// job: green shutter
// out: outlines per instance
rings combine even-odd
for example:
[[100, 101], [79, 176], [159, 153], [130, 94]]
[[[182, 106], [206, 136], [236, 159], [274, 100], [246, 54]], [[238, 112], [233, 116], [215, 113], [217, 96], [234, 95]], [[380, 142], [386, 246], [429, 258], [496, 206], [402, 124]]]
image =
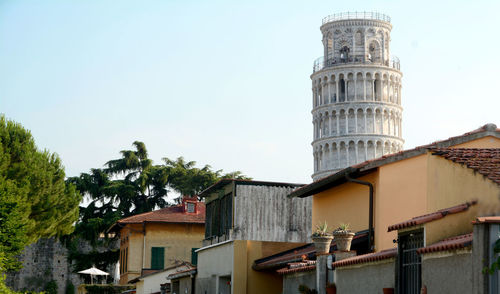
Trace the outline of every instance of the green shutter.
[[164, 267], [164, 248], [162, 247], [152, 247], [151, 262], [151, 269], [163, 269]]
[[197, 261], [198, 255], [196, 251], [195, 253], [195, 251], [200, 248], [192, 248], [191, 253], [191, 264], [196, 265], [197, 265]]

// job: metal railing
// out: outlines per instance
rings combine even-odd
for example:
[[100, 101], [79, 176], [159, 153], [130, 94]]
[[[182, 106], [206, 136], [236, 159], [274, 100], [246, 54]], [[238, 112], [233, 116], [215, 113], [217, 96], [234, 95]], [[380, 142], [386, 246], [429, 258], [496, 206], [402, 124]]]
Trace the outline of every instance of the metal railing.
[[341, 13], [337, 13], [330, 15], [327, 16], [323, 18], [322, 23], [323, 24], [334, 21], [342, 20], [357, 19], [365, 19], [378, 20], [385, 21], [390, 23], [392, 19], [388, 16], [384, 14], [377, 12], [343, 12]]
[[335, 57], [329, 58], [325, 61], [324, 57], [317, 58], [313, 64], [313, 73], [321, 70], [325, 68], [346, 64], [365, 64], [384, 65], [395, 69], [400, 70], [400, 61], [398, 57], [394, 56], [384, 62], [382, 60], [378, 59], [369, 60], [363, 56], [351, 56], [347, 58], [339, 58]]

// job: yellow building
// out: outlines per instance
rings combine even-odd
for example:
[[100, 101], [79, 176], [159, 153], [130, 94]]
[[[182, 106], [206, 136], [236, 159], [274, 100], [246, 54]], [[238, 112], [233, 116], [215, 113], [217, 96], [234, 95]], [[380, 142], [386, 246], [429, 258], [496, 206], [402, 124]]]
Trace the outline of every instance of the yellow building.
[[204, 236], [205, 212], [205, 207], [204, 203], [197, 201], [196, 197], [192, 198], [184, 197], [180, 205], [170, 207], [125, 218], [118, 221], [111, 227], [109, 231], [116, 231], [120, 237], [120, 284], [125, 284], [134, 279], [171, 266], [180, 261], [189, 261], [196, 263], [192, 258], [195, 250], [201, 247]]
[[[361, 163], [342, 170], [337, 173], [302, 187], [291, 193], [291, 197], [312, 197], [312, 226], [325, 221], [333, 228], [341, 223], [349, 223], [353, 231], [371, 230], [371, 240], [369, 248], [376, 251], [395, 247], [396, 232], [386, 230], [389, 226], [413, 217], [456, 205], [469, 201], [473, 198], [483, 198], [473, 209], [482, 211], [484, 216], [498, 210], [498, 201], [497, 186], [486, 181], [482, 175], [435, 154], [433, 150], [437, 148], [500, 148], [500, 131], [494, 124], [489, 124], [469, 133]], [[427, 242], [435, 242], [440, 236], [427, 235]], [[469, 232], [473, 228], [470, 224]], [[449, 234], [458, 233], [454, 231]]]

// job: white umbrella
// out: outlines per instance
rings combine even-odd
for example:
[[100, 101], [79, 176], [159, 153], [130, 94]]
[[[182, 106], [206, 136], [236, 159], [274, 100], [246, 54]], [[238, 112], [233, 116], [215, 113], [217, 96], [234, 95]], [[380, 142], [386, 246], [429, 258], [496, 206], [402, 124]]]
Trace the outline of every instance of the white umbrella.
[[80, 271], [77, 273], [84, 274], [89, 274], [91, 276], [91, 284], [93, 284], [93, 280], [92, 277], [95, 275], [104, 275], [106, 276], [110, 274], [108, 273], [98, 269], [93, 266], [93, 267], [90, 268], [85, 270]]

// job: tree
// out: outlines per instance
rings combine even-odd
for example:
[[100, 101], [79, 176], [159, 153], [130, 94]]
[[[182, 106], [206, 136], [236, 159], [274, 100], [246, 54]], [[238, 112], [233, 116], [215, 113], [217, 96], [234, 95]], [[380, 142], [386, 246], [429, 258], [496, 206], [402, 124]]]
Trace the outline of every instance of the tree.
[[31, 134], [19, 124], [5, 119], [4, 115], [0, 117], [0, 251], [5, 256], [2, 271], [10, 271], [20, 269], [20, 264], [16, 257], [26, 245], [36, 242], [39, 238], [65, 235], [73, 232], [73, 223], [78, 219], [78, 204], [81, 198], [73, 185], [64, 183], [65, 173], [58, 156], [47, 151], [38, 150]]
[[[242, 175], [239, 171], [227, 174], [222, 174], [222, 170], [214, 171], [207, 165], [201, 168], [195, 167], [196, 161], [185, 161], [181, 156], [175, 160], [164, 158], [165, 165], [153, 165], [153, 161], [148, 158], [148, 153], [144, 143], [136, 141], [133, 144], [135, 150], [122, 150], [120, 158], [108, 161], [103, 168], [92, 169], [89, 173], [83, 173], [78, 177], [68, 178], [68, 183], [74, 184], [77, 188], [90, 202], [87, 207], [80, 207], [80, 215], [73, 237], [73, 242], [68, 242], [70, 250], [70, 256], [75, 262], [76, 266], [75, 270], [81, 270], [88, 265], [95, 264], [104, 268], [118, 260], [118, 252], [100, 251], [96, 249], [101, 245], [105, 245], [110, 240], [106, 238], [100, 238], [109, 227], [118, 220], [128, 216], [150, 211], [170, 205], [166, 200], [168, 189], [171, 189], [182, 195], [194, 196], [223, 177], [233, 177], [250, 179]], [[94, 247], [90, 253], [84, 254], [78, 251], [75, 245], [76, 238], [82, 238], [90, 242]]]
[[225, 178], [243, 179], [250, 180], [251, 178], [245, 176], [239, 171], [223, 174], [223, 170], [212, 171], [211, 166], [206, 165], [200, 169], [195, 167], [196, 163], [195, 161], [186, 162], [183, 157], [179, 157], [175, 161], [168, 158], [163, 158], [168, 176], [168, 183], [171, 188], [182, 195], [193, 196], [197, 195], [202, 191], [219, 180]]

